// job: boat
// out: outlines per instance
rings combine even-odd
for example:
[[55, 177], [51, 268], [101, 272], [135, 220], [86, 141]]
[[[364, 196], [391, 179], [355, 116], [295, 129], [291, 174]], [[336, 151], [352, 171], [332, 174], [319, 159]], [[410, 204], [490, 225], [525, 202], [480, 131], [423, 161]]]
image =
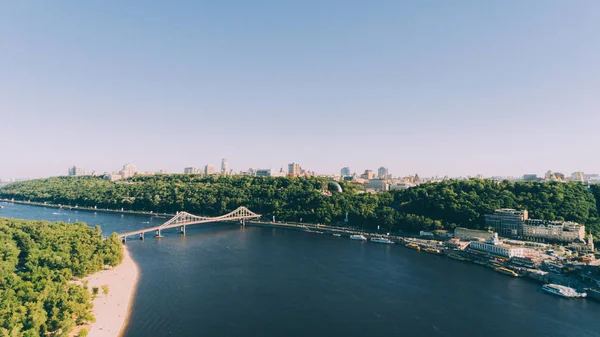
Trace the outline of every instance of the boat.
[[409, 243], [404, 246], [411, 249], [420, 250], [420, 246], [414, 243]]
[[516, 277], [520, 276], [513, 270], [508, 268], [501, 267], [493, 269], [496, 271], [510, 276]]
[[476, 260], [473, 262], [479, 265], [486, 266], [487, 266], [487, 263], [484, 261], [480, 260]]
[[583, 290], [585, 290], [589, 298], [591, 298], [600, 301], [600, 290], [591, 288], [586, 288]]
[[468, 258], [460, 255], [461, 254], [454, 253], [451, 253], [447, 254], [447, 256], [453, 259], [459, 260], [462, 261], [470, 261], [472, 260]]
[[337, 233], [334, 233], [333, 236], [340, 237], [341, 237], [341, 234]]
[[442, 255], [442, 254], [441, 250], [435, 248], [429, 247], [427, 247], [423, 249], [423, 251], [429, 253], [438, 255]]
[[377, 243], [390, 244], [394, 244], [394, 242], [386, 238], [380, 237], [376, 237], [378, 238], [371, 238], [371, 242]]
[[542, 290], [560, 296], [570, 298], [575, 298], [586, 297], [588, 293], [580, 293], [578, 292], [574, 289], [570, 287], [565, 286], [556, 284], [547, 284], [543, 285]]
[[368, 239], [365, 236], [361, 235], [352, 235], [351, 234], [350, 239], [357, 240], [365, 241]]

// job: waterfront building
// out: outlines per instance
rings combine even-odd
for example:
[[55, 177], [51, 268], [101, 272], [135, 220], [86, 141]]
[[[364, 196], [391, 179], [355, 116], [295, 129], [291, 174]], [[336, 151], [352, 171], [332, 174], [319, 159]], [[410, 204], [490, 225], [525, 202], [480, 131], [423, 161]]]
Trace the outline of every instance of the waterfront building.
[[82, 176], [87, 175], [87, 172], [85, 168], [78, 167], [74, 165], [68, 169], [68, 175], [71, 176]]
[[210, 175], [214, 174], [214, 167], [211, 165], [206, 165], [204, 169], [204, 174], [206, 175]]
[[346, 176], [350, 176], [351, 175], [351, 171], [349, 167], [343, 167], [340, 172], [342, 177]]
[[197, 173], [198, 170], [196, 168], [192, 167], [186, 167], [184, 170], [184, 174], [193, 174]]
[[516, 247], [505, 244], [498, 239], [498, 234], [495, 232], [491, 239], [485, 242], [473, 241], [470, 244], [470, 249], [481, 252], [490, 254], [509, 258], [516, 257], [523, 257], [525, 254], [525, 248], [521, 247]]
[[559, 242], [572, 242], [576, 240], [583, 241], [585, 238], [585, 226], [582, 225], [575, 222], [557, 221], [551, 221], [535, 219], [526, 219], [523, 224], [523, 236], [525, 239], [532, 240], [554, 241]]
[[221, 174], [226, 175], [228, 172], [228, 163], [226, 158], [223, 158], [221, 164]]
[[512, 209], [498, 209], [492, 214], [485, 215], [485, 222], [487, 227], [493, 227], [501, 236], [513, 238], [523, 238], [523, 222], [528, 219], [528, 214], [527, 210], [519, 211]]
[[123, 179], [128, 179], [126, 178], [133, 177], [137, 172], [137, 168], [134, 164], [130, 163], [126, 164], [125, 164], [123, 168], [120, 173], [120, 174]]
[[389, 178], [389, 174], [388, 169], [384, 167], [380, 167], [378, 170], [378, 178], [381, 179], [385, 180]]
[[477, 230], [469, 229], [460, 227], [456, 227], [454, 231], [454, 237], [461, 240], [465, 241], [476, 240], [482, 240], [486, 241], [491, 239], [494, 235], [494, 233], [489, 231]]
[[588, 250], [592, 252], [594, 252], [595, 249], [594, 248], [593, 236], [591, 232], [591, 230], [588, 237], [587, 246], [588, 244]]

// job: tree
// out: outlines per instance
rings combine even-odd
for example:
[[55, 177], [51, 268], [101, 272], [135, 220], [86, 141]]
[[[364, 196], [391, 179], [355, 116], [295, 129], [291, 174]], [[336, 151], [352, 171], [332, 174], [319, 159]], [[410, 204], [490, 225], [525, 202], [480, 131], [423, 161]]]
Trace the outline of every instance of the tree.
[[97, 286], [93, 286], [95, 287], [92, 287], [92, 297], [94, 300], [97, 296], [99, 292], [99, 288]]
[[107, 285], [103, 285], [101, 286], [102, 290], [102, 293], [106, 296], [108, 295], [109, 291], [109, 286]]

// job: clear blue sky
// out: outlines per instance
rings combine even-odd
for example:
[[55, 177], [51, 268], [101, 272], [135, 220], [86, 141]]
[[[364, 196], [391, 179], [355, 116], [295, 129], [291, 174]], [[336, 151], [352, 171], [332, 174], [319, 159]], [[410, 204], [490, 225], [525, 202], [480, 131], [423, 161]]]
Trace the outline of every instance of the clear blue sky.
[[73, 164], [102, 172], [117, 170], [130, 161], [143, 170], [181, 172], [187, 166], [219, 165], [224, 156], [235, 171], [252, 167], [279, 168], [292, 161], [319, 172], [335, 173], [344, 165], [357, 172], [386, 165], [394, 175], [518, 175], [531, 172], [541, 174], [546, 170], [600, 172], [600, 2], [595, 0], [435, 1], [221, 1], [10, 1], [3, 3], [0, 17], [0, 178], [61, 175]]

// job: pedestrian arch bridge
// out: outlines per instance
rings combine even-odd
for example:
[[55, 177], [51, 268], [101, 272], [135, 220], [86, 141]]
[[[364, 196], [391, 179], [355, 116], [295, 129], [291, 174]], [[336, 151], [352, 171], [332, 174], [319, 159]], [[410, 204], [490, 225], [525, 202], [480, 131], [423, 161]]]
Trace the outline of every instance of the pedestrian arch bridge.
[[186, 212], [178, 212], [177, 215], [161, 225], [129, 232], [119, 234], [120, 239], [124, 241], [130, 236], [138, 235], [143, 239], [145, 233], [155, 232], [157, 237], [161, 237], [161, 230], [180, 227], [182, 234], [185, 234], [186, 226], [200, 224], [227, 221], [241, 221], [243, 225], [248, 220], [260, 218], [261, 215], [257, 214], [242, 206], [227, 214], [216, 217], [206, 217], [194, 215]]

